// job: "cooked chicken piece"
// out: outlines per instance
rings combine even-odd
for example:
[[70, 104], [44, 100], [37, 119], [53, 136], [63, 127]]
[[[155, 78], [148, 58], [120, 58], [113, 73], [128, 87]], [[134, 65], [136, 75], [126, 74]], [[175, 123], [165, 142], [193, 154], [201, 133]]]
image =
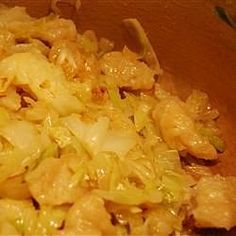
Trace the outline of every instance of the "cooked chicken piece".
[[153, 113], [153, 117], [157, 124], [160, 128], [162, 135], [165, 141], [170, 147], [179, 151], [186, 151], [195, 157], [210, 160], [216, 159], [217, 157], [215, 148], [209, 143], [208, 139], [199, 134], [195, 126], [193, 119], [189, 116], [185, 110], [184, 105], [181, 101], [174, 97], [170, 97], [159, 102], [156, 107]]
[[149, 212], [148, 212], [145, 224], [147, 231], [147, 235], [165, 236], [170, 235], [174, 232], [175, 228], [175, 227], [178, 223], [178, 218], [174, 211], [172, 213], [171, 211], [159, 206], [160, 207], [156, 209]]
[[124, 87], [132, 90], [145, 89], [151, 89], [154, 84], [154, 77], [155, 71], [151, 69], [144, 63], [138, 60], [138, 56], [134, 53], [125, 48], [122, 52], [111, 52], [104, 55], [100, 60], [100, 69], [104, 74], [112, 79], [114, 79], [116, 84], [120, 87]]
[[107, 235], [114, 235], [115, 233], [114, 229], [115, 229], [111, 223], [110, 215], [109, 215], [104, 206], [104, 201], [99, 197], [95, 195], [89, 194], [79, 199], [70, 209], [65, 220], [65, 226], [64, 230], [60, 232], [62, 236], [63, 235], [92, 235], [96, 236]]
[[26, 178], [26, 182], [28, 183], [29, 189], [33, 197], [41, 204], [55, 205], [59, 205], [67, 203], [73, 203], [78, 195], [78, 191], [77, 186], [73, 185], [73, 173], [70, 169], [68, 165], [64, 160], [53, 158], [47, 158], [40, 163], [33, 171], [28, 174]]
[[196, 206], [193, 210], [193, 215], [195, 220], [195, 224], [197, 227], [204, 228], [214, 227], [215, 228], [225, 228], [228, 230], [236, 225], [236, 177], [228, 177], [212, 176], [207, 177], [203, 177], [199, 182], [196, 187], [196, 196], [195, 200], [196, 202]]

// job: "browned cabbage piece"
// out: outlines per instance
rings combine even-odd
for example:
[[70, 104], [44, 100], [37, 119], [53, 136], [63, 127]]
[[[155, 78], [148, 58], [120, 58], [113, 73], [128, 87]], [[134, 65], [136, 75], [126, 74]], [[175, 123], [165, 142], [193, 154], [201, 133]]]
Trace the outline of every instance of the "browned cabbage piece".
[[116, 84], [120, 87], [128, 88], [132, 90], [147, 89], [151, 89], [154, 84], [154, 79], [155, 71], [151, 69], [143, 62], [139, 61], [137, 55], [126, 48], [122, 52], [116, 51], [105, 54], [100, 60], [99, 65], [100, 63], [100, 68], [102, 73], [109, 77], [113, 80], [114, 79]]
[[179, 151], [186, 151], [195, 157], [210, 160], [216, 159], [217, 157], [215, 148], [210, 144], [207, 138], [198, 133], [194, 121], [188, 114], [185, 110], [184, 105], [179, 99], [174, 97], [170, 97], [161, 101], [157, 104], [155, 109], [153, 113], [153, 117], [157, 124], [160, 128], [164, 140], [170, 147]]
[[207, 228], [211, 227], [216, 228], [224, 228], [228, 230], [236, 225], [236, 177], [229, 177], [211, 176], [203, 177], [198, 183], [196, 187], [196, 196], [195, 200], [196, 202], [196, 206], [193, 210], [193, 214], [195, 221], [195, 226], [202, 228]]

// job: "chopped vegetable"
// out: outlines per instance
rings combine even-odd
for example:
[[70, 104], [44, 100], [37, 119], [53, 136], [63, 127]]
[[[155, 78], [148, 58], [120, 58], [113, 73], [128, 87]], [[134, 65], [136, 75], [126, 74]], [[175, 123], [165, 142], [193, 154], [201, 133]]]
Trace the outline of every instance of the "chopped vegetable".
[[[184, 102], [163, 89], [155, 80], [155, 76], [162, 73], [158, 60], [143, 28], [136, 19], [128, 19], [123, 22], [138, 40], [142, 48], [140, 55], [124, 47], [122, 51], [114, 51], [112, 42], [104, 38], [99, 39], [93, 31], [89, 30], [82, 34], [77, 32], [73, 22], [53, 14], [39, 19], [29, 16], [23, 7], [9, 8], [0, 5], [0, 235], [42, 235], [47, 236], [62, 235], [177, 235], [184, 234], [183, 223], [192, 213], [196, 227], [222, 227], [228, 229], [236, 226], [235, 199], [235, 177], [214, 177], [204, 164], [204, 159], [210, 162], [217, 159], [217, 152], [223, 152], [225, 147], [216, 124], [219, 113], [210, 104], [207, 94], [195, 90]], [[79, 1], [53, 0], [52, 6], [56, 12], [62, 3], [79, 4]]]

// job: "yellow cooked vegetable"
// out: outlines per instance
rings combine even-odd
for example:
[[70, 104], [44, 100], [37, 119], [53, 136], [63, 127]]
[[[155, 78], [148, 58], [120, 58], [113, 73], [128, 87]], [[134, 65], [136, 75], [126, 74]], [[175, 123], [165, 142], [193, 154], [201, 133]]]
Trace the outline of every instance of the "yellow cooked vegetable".
[[[218, 116], [218, 111], [210, 106], [208, 97], [204, 92], [194, 91], [185, 102], [163, 90], [154, 77], [162, 73], [159, 62], [143, 28], [136, 19], [125, 19], [125, 25], [135, 34], [144, 49], [140, 56], [126, 47], [121, 51], [113, 51], [113, 43], [103, 38], [99, 39], [92, 30], [78, 34], [75, 24], [54, 14], [38, 19], [29, 16], [23, 7], [8, 8], [1, 5], [0, 10], [0, 204], [0, 235], [51, 235], [158, 235], [180, 235], [184, 230], [182, 224], [192, 214], [196, 221], [196, 227], [223, 227], [228, 229], [236, 225], [234, 204], [235, 200], [234, 178], [211, 177], [209, 169], [198, 167], [194, 158], [212, 160], [218, 159], [217, 151], [223, 152], [224, 145], [215, 121]], [[66, 2], [56, 0], [51, 2], [54, 10], [58, 12], [59, 2]], [[224, 217], [218, 212], [217, 205], [222, 206]], [[67, 3], [79, 6], [80, 1], [68, 1]], [[196, 167], [198, 180], [190, 167]]]

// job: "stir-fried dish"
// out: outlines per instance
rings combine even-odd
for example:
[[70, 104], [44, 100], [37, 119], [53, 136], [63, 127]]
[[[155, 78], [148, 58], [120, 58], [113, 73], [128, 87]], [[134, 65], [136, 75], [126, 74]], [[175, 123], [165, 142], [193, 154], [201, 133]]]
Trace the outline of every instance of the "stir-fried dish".
[[0, 235], [151, 235], [186, 235], [186, 224], [190, 219], [194, 227], [201, 228], [213, 227], [229, 229], [236, 225], [236, 178], [213, 175], [204, 163], [218, 159], [217, 152], [224, 152], [224, 145], [215, 121], [219, 115], [217, 110], [212, 108], [207, 95], [203, 92], [196, 90], [184, 101], [163, 89], [158, 79], [163, 73], [153, 49], [143, 29], [137, 20], [129, 19], [124, 22], [128, 29], [134, 33], [143, 47], [142, 52], [136, 53], [124, 47], [122, 51], [113, 51], [113, 43], [104, 38], [98, 39], [93, 31], [78, 33], [75, 24], [70, 20], [61, 18], [54, 14], [38, 19], [29, 16], [23, 7], [8, 8], [1, 5], [0, 12]]

